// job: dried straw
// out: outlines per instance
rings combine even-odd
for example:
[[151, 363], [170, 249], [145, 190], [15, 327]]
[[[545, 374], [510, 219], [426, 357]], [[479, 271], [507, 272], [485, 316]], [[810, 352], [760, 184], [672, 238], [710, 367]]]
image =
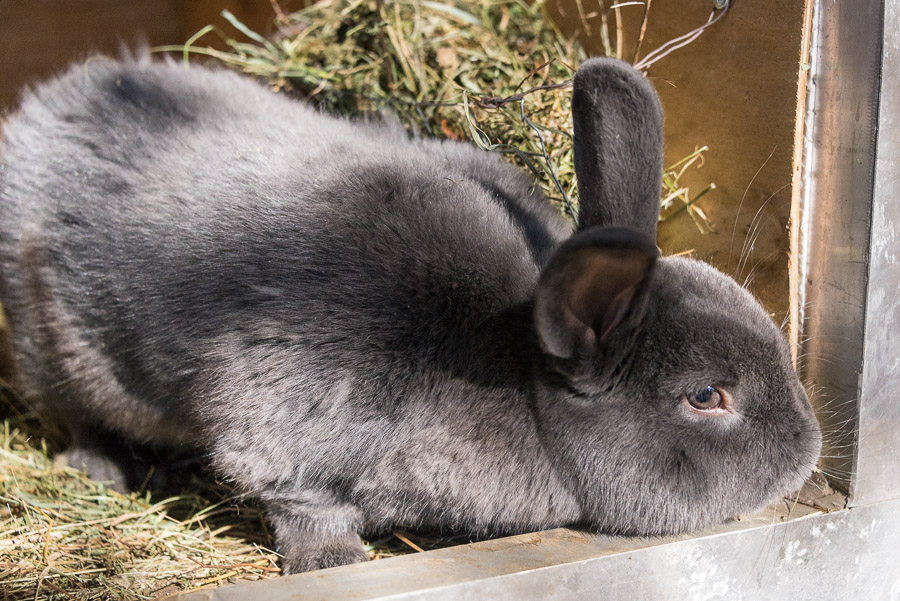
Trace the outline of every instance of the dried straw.
[[[231, 38], [212, 25], [203, 29], [183, 46], [156, 48], [182, 53], [186, 62], [191, 55], [208, 56], [269, 82], [273, 88], [295, 94], [331, 112], [348, 116], [373, 111], [401, 121], [411, 132], [453, 139], [467, 138], [485, 150], [505, 153], [532, 173], [538, 186], [571, 217], [577, 213], [577, 194], [571, 133], [571, 79], [577, 66], [588, 57], [579, 41], [564, 36], [547, 13], [545, 1], [501, 0], [439, 2], [427, 0], [322, 0], [288, 16], [279, 10], [276, 33], [267, 38], [251, 30], [226, 10], [222, 14], [246, 39]], [[636, 58], [646, 26], [650, 3], [628, 2], [601, 9], [601, 39], [609, 40], [607, 13], [612, 12], [620, 28], [619, 13], [632, 5], [645, 10], [634, 54]], [[684, 187], [668, 181], [661, 197], [680, 202], [698, 224], [706, 221]], [[198, 45], [203, 37], [216, 31], [229, 47], [228, 52]], [[579, 2], [581, 18], [587, 27], [587, 15]], [[687, 162], [696, 167], [702, 160]]]

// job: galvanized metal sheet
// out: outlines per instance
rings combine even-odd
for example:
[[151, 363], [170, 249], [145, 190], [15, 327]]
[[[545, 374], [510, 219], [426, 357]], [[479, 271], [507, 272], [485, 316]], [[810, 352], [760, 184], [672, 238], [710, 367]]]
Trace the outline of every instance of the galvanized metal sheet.
[[885, 2], [883, 54], [871, 231], [868, 261], [868, 280], [863, 372], [861, 380], [857, 461], [851, 492], [851, 504], [859, 505], [900, 497], [900, 340], [900, 203], [900, 1]]
[[855, 0], [851, 3], [816, 0], [810, 52], [811, 59], [806, 126], [807, 137], [803, 157], [803, 201], [800, 211], [798, 255], [800, 367], [805, 380], [811, 384], [825, 433], [824, 467], [847, 490], [850, 486], [851, 474], [856, 472], [856, 443], [859, 389], [863, 360], [863, 343], [871, 206], [874, 176], [883, 2], [879, 0]]
[[633, 601], [666, 599], [795, 601], [819, 598], [881, 600], [900, 599], [900, 554], [897, 543], [900, 532], [900, 500], [855, 509], [812, 515], [784, 522], [763, 515], [749, 523], [732, 523], [714, 533], [696, 538], [662, 540], [613, 538], [563, 530], [521, 536], [264, 581], [169, 597], [170, 601], [242, 601], [253, 598], [274, 601], [404, 601], [527, 600], [548, 599], [574, 601]]

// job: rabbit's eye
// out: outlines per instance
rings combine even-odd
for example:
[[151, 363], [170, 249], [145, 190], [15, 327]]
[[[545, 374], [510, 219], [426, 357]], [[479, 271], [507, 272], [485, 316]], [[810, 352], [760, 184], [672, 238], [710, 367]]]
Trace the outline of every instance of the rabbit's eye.
[[685, 397], [692, 408], [702, 411], [708, 411], [720, 408], [723, 402], [723, 397], [719, 390], [711, 385], [691, 395]]

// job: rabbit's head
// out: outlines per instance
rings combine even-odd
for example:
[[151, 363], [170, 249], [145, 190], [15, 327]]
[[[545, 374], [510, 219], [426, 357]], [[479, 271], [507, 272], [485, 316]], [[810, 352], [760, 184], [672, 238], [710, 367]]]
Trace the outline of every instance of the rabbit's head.
[[686, 531], [752, 511], [798, 488], [816, 465], [822, 436], [803, 388], [793, 368], [789, 349], [782, 333], [752, 295], [727, 276], [704, 263], [686, 258], [658, 258], [655, 242], [662, 168], [662, 114], [654, 89], [642, 75], [620, 61], [597, 59], [586, 62], [576, 76], [573, 102], [576, 168], [582, 205], [577, 233], [556, 250], [542, 272], [535, 299], [535, 326], [544, 353], [542, 377], [538, 379], [538, 405], [545, 442], [584, 509], [586, 523], [620, 533], [659, 534]]

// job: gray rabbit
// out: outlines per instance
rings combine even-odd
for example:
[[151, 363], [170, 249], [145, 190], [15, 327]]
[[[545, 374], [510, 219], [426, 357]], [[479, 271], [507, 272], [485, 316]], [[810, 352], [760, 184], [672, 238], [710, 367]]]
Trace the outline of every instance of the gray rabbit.
[[662, 161], [662, 114], [655, 92], [642, 75], [618, 60], [592, 59], [579, 68], [574, 87], [575, 151], [582, 211], [575, 232], [518, 170], [492, 155], [460, 143], [409, 138], [399, 127], [333, 119], [231, 72], [138, 60], [91, 60], [26, 95], [19, 111], [8, 118], [0, 151], [0, 292], [13, 331], [20, 392], [72, 436], [69, 462], [124, 487], [129, 443], [206, 448], [216, 469], [265, 505], [289, 573], [365, 560], [359, 536], [396, 527], [449, 529], [496, 535], [572, 524], [611, 533], [651, 535], [689, 531], [751, 511], [797, 489], [815, 466], [821, 433], [779, 329], [748, 292], [705, 263], [683, 258], [659, 258], [655, 241]]

